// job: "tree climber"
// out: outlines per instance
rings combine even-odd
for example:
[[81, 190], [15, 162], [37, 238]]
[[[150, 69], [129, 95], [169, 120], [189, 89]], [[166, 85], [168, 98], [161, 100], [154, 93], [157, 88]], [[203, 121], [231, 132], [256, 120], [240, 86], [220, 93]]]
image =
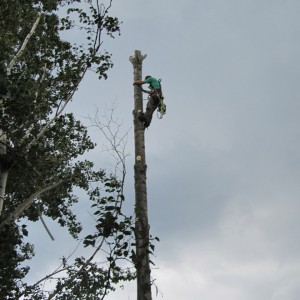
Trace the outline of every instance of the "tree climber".
[[149, 84], [149, 89], [151, 90], [145, 90], [141, 87], [143, 92], [149, 94], [149, 99], [147, 103], [146, 110], [144, 114], [139, 115], [139, 119], [144, 123], [145, 128], [149, 127], [150, 124], [152, 119], [152, 116], [154, 112], [160, 104], [160, 99], [163, 97], [162, 94], [161, 86], [160, 81], [153, 77], [149, 75], [145, 77], [145, 80], [138, 80], [133, 83], [133, 85], [136, 85], [141, 86], [144, 84]]

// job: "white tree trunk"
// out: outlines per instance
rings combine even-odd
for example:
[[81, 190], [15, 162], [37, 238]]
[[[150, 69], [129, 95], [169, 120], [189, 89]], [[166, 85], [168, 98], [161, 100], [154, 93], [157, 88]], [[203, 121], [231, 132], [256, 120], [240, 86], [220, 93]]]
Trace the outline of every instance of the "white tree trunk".
[[11, 75], [11, 71], [14, 65], [19, 58], [20, 58], [24, 51], [29, 41], [30, 37], [34, 34], [37, 27], [40, 21], [42, 14], [40, 13], [39, 12], [37, 18], [30, 31], [26, 37], [22, 45], [17, 53], [10, 62], [7, 68], [7, 74], [8, 76]]
[[[3, 208], [5, 193], [8, 175], [8, 170], [9, 169], [5, 168], [3, 161], [0, 161], [0, 216], [1, 218]], [[6, 152], [6, 135], [0, 128], [0, 154], [3, 158], [5, 156]]]

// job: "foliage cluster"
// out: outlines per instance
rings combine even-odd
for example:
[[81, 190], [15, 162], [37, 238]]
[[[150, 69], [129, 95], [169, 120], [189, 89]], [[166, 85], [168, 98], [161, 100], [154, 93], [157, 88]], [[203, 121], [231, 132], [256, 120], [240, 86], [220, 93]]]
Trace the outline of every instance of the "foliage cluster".
[[[104, 3], [94, 0], [2, 0], [0, 8], [0, 196], [1, 203], [0, 218], [0, 299], [7, 299], [69, 299], [103, 299], [118, 281], [131, 279], [135, 276], [127, 269], [123, 270], [119, 264], [120, 260], [128, 258], [129, 254], [133, 227], [131, 218], [123, 215], [121, 208], [124, 200], [123, 191], [124, 181], [107, 174], [103, 170], [95, 171], [92, 162], [79, 159], [83, 154], [95, 147], [88, 134], [86, 127], [74, 118], [73, 114], [64, 112], [66, 105], [73, 97], [88, 70], [95, 71], [100, 79], [106, 79], [108, 70], [112, 67], [111, 54], [102, 50], [103, 35], [110, 37], [120, 33], [120, 23], [118, 19], [109, 15], [109, 10], [112, 4], [111, 0]], [[85, 238], [85, 245], [94, 247], [95, 251], [90, 258], [78, 258], [72, 263], [63, 257], [61, 267], [35, 284], [30, 286], [23, 280], [30, 269], [23, 264], [34, 256], [34, 246], [24, 241], [24, 237], [30, 236], [25, 222], [38, 220], [42, 214], [56, 221], [62, 226], [67, 228], [73, 237], [77, 239], [82, 227], [71, 208], [79, 200], [74, 190], [78, 188], [83, 189], [89, 195], [97, 217], [96, 231]], [[44, 291], [41, 286], [44, 281], [58, 275], [63, 274], [57, 281], [56, 288], [51, 291]], [[101, 267], [94, 260], [96, 255], [106, 244], [106, 265]], [[92, 187], [91, 183], [96, 183], [96, 188]]]

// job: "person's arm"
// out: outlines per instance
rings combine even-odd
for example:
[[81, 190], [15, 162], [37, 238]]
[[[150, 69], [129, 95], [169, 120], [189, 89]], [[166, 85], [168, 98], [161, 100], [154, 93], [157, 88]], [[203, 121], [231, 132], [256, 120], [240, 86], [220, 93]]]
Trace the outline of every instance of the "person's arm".
[[146, 90], [144, 90], [141, 86], [142, 91], [145, 93], [150, 94], [150, 91]]
[[142, 80], [137, 80], [135, 81], [134, 81], [133, 85], [142, 85], [146, 83]]
[[146, 83], [146, 82], [142, 80], [138, 80], [134, 82], [133, 85], [137, 85], [141, 88], [144, 93], [146, 93], [150, 94], [150, 91], [146, 90], [145, 91], [142, 87], [142, 85]]

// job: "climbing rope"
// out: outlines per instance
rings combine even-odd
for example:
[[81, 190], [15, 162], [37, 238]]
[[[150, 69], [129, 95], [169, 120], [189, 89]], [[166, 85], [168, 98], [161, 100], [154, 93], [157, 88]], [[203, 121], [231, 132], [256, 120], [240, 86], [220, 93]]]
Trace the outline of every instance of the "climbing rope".
[[160, 100], [157, 111], [157, 115], [159, 119], [162, 119], [164, 114], [166, 114], [166, 104], [164, 102], [164, 97], [162, 96], [159, 97]]
[[158, 94], [157, 92], [157, 97], [159, 98], [159, 102], [157, 111], [157, 115], [159, 119], [162, 119], [164, 114], [166, 114], [166, 104], [164, 102], [164, 97], [162, 93], [162, 87], [161, 83], [162, 79], [157, 80], [159, 81], [161, 92], [161, 94]]

